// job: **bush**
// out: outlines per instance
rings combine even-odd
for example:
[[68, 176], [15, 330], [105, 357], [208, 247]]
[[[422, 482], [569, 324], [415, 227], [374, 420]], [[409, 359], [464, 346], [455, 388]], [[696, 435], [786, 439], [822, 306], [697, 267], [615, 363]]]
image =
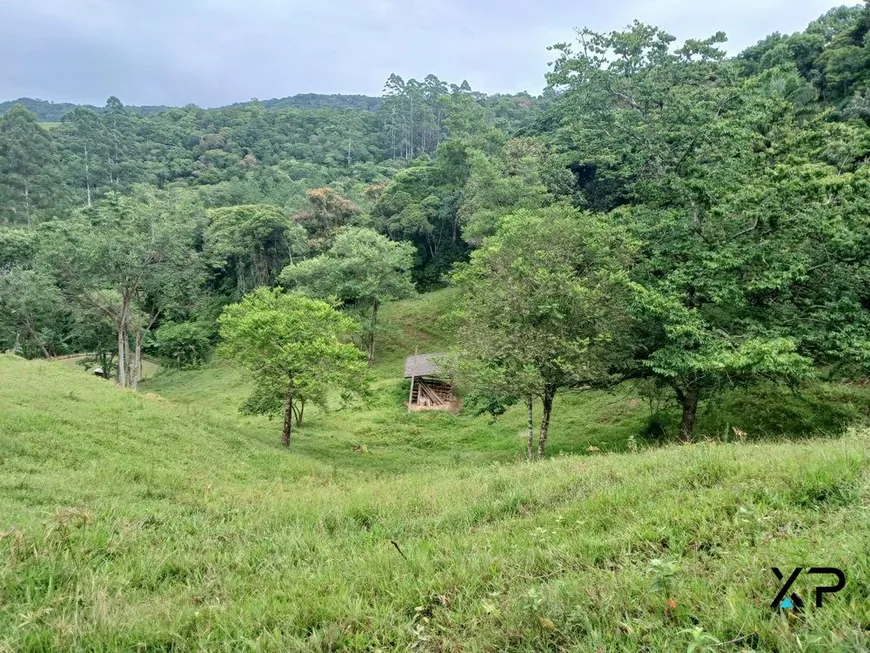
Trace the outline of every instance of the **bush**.
[[199, 366], [205, 361], [211, 346], [208, 328], [196, 323], [174, 323], [170, 322], [161, 326], [155, 333], [155, 353], [167, 367], [179, 369], [187, 369]]

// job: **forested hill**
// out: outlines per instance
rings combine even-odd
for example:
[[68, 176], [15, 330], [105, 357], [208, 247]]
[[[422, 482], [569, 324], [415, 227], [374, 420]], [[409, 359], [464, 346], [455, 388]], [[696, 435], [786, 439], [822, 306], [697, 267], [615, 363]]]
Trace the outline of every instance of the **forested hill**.
[[[262, 106], [267, 109], [285, 108], [308, 109], [359, 109], [367, 111], [375, 111], [379, 109], [382, 103], [382, 98], [356, 94], [327, 94], [305, 93], [287, 97], [265, 100], [261, 102]], [[230, 104], [230, 106], [236, 106], [250, 104], [246, 102]]]
[[[47, 123], [60, 122], [63, 116], [80, 107], [102, 114], [104, 108], [91, 105], [80, 105], [71, 103], [50, 101], [25, 97], [10, 101], [0, 102], [0, 115], [6, 114], [15, 106], [23, 107], [32, 113], [38, 121]], [[129, 106], [125, 109], [136, 116], [149, 116], [167, 110], [169, 106]]]
[[[362, 95], [326, 94], [305, 93], [287, 97], [265, 100], [259, 103], [266, 109], [281, 108], [314, 109], [360, 109], [368, 111], [375, 111], [381, 106], [382, 98]], [[0, 102], [0, 115], [7, 113], [13, 106], [20, 105], [28, 110], [41, 122], [60, 122], [63, 117], [79, 106], [100, 114], [106, 108], [92, 105], [80, 105], [62, 102], [58, 103], [45, 100], [29, 98], [20, 98], [15, 100]], [[174, 107], [161, 105], [147, 106], [126, 105], [125, 110], [132, 114], [145, 117], [168, 110]], [[251, 102], [238, 102], [227, 106], [236, 107], [247, 105]]]

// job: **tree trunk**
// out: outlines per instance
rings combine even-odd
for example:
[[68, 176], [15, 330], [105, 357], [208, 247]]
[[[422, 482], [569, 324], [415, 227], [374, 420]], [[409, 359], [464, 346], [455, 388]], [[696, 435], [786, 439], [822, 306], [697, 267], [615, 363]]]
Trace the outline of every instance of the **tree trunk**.
[[285, 400], [284, 418], [282, 434], [282, 443], [284, 447], [289, 447], [292, 433], [293, 411], [293, 401], [292, 390], [287, 392]]
[[534, 433], [533, 410], [533, 397], [530, 396], [526, 398], [527, 420], [527, 459], [530, 461], [534, 460]]
[[121, 308], [117, 323], [118, 370], [118, 385], [121, 387], [127, 387], [128, 382], [127, 377], [127, 370], [128, 366], [127, 357], [128, 346], [127, 327], [127, 314], [129, 310], [129, 302], [124, 298]]
[[547, 388], [542, 399], [543, 407], [538, 443], [538, 458], [543, 459], [545, 455], [545, 448], [548, 435], [551, 414], [555, 390]]
[[24, 183], [24, 190], [25, 210], [25, 214], [28, 226], [31, 226], [30, 206], [29, 181], [25, 176]]
[[305, 401], [304, 399], [300, 399], [299, 401], [294, 404], [293, 412], [294, 412], [296, 426], [300, 427], [302, 423], [304, 415]]
[[90, 178], [89, 167], [89, 155], [87, 146], [86, 144], [84, 149], [85, 159], [85, 170], [86, 176], [87, 198], [87, 206], [90, 207], [92, 206], [91, 192]]
[[680, 428], [680, 439], [686, 442], [692, 442], [699, 400], [699, 391], [696, 383], [691, 383], [685, 391], [677, 394], [680, 401], [682, 410], [682, 418]]
[[130, 381], [131, 387], [134, 391], [137, 390], [138, 384], [142, 377], [142, 347], [143, 333], [141, 329], [137, 329], [135, 336], [134, 355], [132, 367], [132, 372]]
[[[27, 328], [31, 335], [31, 337], [37, 344], [43, 354], [44, 358], [49, 359], [53, 357], [47, 348], [43, 340], [40, 336], [32, 321], [28, 320]], [[16, 334], [16, 350], [20, 339], [20, 334]]]
[[368, 341], [367, 354], [368, 352], [368, 365], [374, 365], [375, 361], [375, 349], [376, 333], [378, 312], [379, 306], [378, 302], [375, 302], [374, 304], [371, 322], [371, 332]]

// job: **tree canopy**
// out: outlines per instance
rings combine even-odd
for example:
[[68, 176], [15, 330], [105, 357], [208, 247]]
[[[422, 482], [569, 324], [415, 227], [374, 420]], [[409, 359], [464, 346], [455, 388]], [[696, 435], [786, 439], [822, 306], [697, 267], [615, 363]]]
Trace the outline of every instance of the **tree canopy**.
[[[455, 281], [461, 290], [459, 370], [487, 407], [523, 400], [528, 412], [528, 458], [544, 456], [554, 397], [560, 389], [607, 385], [617, 377], [613, 376], [624, 356], [627, 318], [623, 313], [625, 288], [619, 284], [633, 251], [626, 234], [609, 228], [596, 216], [558, 207], [534, 211], [521, 210], [504, 218], [497, 233], [485, 239], [481, 247], [472, 254], [471, 261], [456, 272]], [[532, 417], [533, 403], [539, 399], [543, 408], [536, 453], [533, 445]]]
[[409, 244], [392, 241], [370, 229], [357, 227], [344, 229], [339, 233], [330, 249], [323, 255], [286, 267], [281, 274], [281, 283], [310, 295], [324, 299], [337, 299], [359, 319], [363, 341], [369, 364], [374, 364], [376, 338], [380, 325], [378, 320], [380, 307], [387, 301], [408, 297], [415, 291], [409, 273], [413, 265], [413, 250]]

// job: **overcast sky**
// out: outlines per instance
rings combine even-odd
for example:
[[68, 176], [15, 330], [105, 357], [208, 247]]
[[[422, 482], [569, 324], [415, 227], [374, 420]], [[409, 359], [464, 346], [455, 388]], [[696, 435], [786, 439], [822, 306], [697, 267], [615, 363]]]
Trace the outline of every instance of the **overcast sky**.
[[841, 2], [819, 0], [465, 0], [0, 0], [0, 101], [23, 96], [102, 105], [108, 96], [116, 95], [126, 104], [151, 104], [216, 106], [254, 98], [265, 99], [309, 92], [379, 94], [389, 73], [421, 79], [430, 72], [451, 83], [467, 79], [474, 89], [489, 92], [540, 92], [550, 56], [546, 46], [573, 38], [573, 28], [586, 26], [603, 31], [621, 28], [635, 18], [663, 27], [680, 39], [708, 36], [721, 29], [729, 35], [728, 50], [735, 53], [774, 31], [789, 33], [803, 29], [810, 21]]

